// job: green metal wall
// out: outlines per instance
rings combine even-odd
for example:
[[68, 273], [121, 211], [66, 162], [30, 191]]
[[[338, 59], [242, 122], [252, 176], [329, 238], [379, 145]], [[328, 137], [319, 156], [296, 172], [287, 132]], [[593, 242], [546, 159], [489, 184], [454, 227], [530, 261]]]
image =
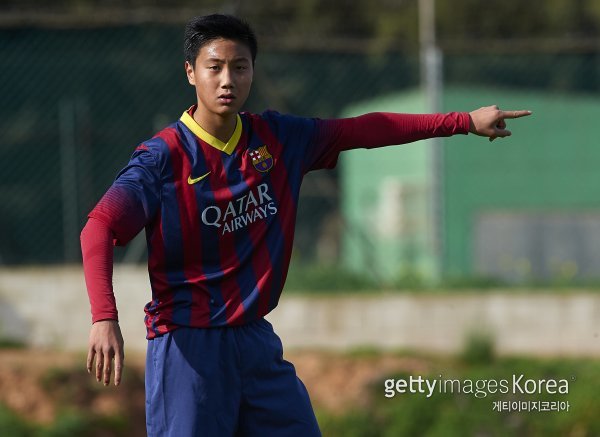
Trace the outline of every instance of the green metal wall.
[[[362, 149], [344, 152], [340, 158], [340, 182], [343, 195], [341, 205], [345, 223], [343, 237], [343, 262], [353, 270], [367, 273], [384, 282], [388, 282], [403, 275], [412, 274], [427, 277], [434, 275], [435, 265], [432, 236], [431, 193], [432, 185], [430, 168], [431, 150], [426, 141], [402, 146], [368, 150]], [[350, 108], [345, 115], [351, 116], [378, 111], [401, 112], [423, 112], [425, 107], [423, 95], [419, 92], [414, 91], [385, 98], [381, 98]]]
[[[574, 216], [592, 213], [595, 226], [600, 226], [600, 142], [593, 132], [600, 119], [600, 101], [588, 95], [539, 93], [507, 89], [447, 88], [443, 95], [444, 111], [469, 111], [484, 105], [498, 104], [502, 109], [531, 109], [535, 114], [529, 118], [508, 121], [513, 137], [492, 142], [474, 135], [452, 137], [443, 140], [443, 167], [440, 187], [443, 201], [435, 210], [442, 216], [432, 217], [432, 166], [430, 145], [425, 142], [370, 151], [361, 150], [344, 153], [341, 160], [342, 209], [347, 225], [344, 234], [344, 260], [347, 266], [366, 273], [372, 272], [387, 280], [393, 279], [403, 272], [412, 272], [434, 280], [438, 263], [444, 277], [471, 277], [481, 275], [476, 269], [475, 248], [482, 245], [475, 238], [478, 219], [486, 213], [507, 213], [518, 219], [520, 214], [538, 214], [541, 227], [545, 215], [562, 213]], [[413, 195], [411, 211], [400, 211], [421, 222], [403, 232], [387, 235], [378, 228], [381, 224], [377, 215], [381, 210], [379, 205], [388, 179], [393, 178], [401, 184], [420, 188], [417, 202]], [[425, 108], [423, 95], [416, 91], [374, 100], [351, 108], [347, 114], [354, 115], [373, 111], [422, 112]], [[442, 244], [441, 254], [438, 260], [432, 246], [433, 224], [439, 224]], [[505, 235], [485, 236], [493, 244], [500, 243]], [[600, 262], [600, 249], [589, 255]], [[543, 243], [529, 242], [543, 252]], [[543, 238], [554, 238], [547, 233]]]
[[474, 250], [473, 231], [478, 214], [488, 211], [571, 213], [600, 209], [600, 141], [594, 133], [600, 121], [600, 100], [593, 96], [527, 92], [488, 88], [484, 90], [470, 89], [447, 89], [444, 96], [445, 110], [471, 110], [483, 104], [495, 104], [504, 109], [532, 109], [534, 113], [531, 118], [509, 121], [509, 127], [513, 134], [511, 138], [489, 142], [481, 138], [470, 135], [452, 144], [446, 144], [444, 152], [445, 243], [444, 268], [446, 274], [452, 276], [474, 275]]

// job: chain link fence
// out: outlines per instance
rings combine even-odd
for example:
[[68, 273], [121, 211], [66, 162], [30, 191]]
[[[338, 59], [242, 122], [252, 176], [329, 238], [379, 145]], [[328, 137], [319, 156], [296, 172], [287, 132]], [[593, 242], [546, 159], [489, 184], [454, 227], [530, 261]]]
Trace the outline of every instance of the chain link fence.
[[[181, 26], [141, 26], [81, 30], [13, 29], [0, 31], [0, 93], [3, 97], [0, 120], [2, 173], [0, 183], [2, 229], [0, 260], [4, 264], [53, 263], [74, 262], [79, 259], [78, 236], [87, 214], [110, 184], [119, 169], [124, 166], [136, 145], [179, 117], [182, 111], [195, 102], [194, 92], [187, 82], [183, 68]], [[295, 53], [272, 50], [259, 53], [253, 91], [245, 109], [259, 112], [267, 108], [307, 116], [334, 117], [350, 102], [415, 83], [418, 72], [413, 59], [400, 56], [389, 56], [374, 60], [361, 54], [328, 52]], [[301, 222], [319, 219], [321, 210], [333, 208], [337, 201], [335, 176], [313, 177], [309, 182]], [[382, 81], [377, 79], [391, 71], [403, 72], [392, 80]], [[300, 227], [299, 244], [303, 241], [303, 228], [312, 228], [314, 224]]]
[[[172, 121], [194, 102], [194, 91], [187, 83], [183, 68], [182, 41], [183, 25], [144, 24], [133, 26], [98, 26], [90, 29], [12, 28], [0, 29], [0, 163], [0, 265], [79, 263], [79, 233], [89, 212], [127, 161], [135, 146]], [[329, 47], [326, 40], [319, 47], [284, 49], [269, 41], [258, 54], [253, 91], [245, 109], [256, 112], [269, 108], [302, 116], [337, 117], [346, 114], [348, 108], [377, 97], [391, 96], [419, 86], [419, 57], [417, 52], [390, 52], [371, 54], [355, 41]], [[530, 93], [568, 93], [596, 98], [600, 95], [600, 49], [597, 45], [537, 50], [535, 46], [496, 46], [491, 52], [478, 46], [446, 47], [442, 43], [444, 87], [509, 89]], [[361, 229], [348, 229], [349, 223], [340, 211], [341, 191], [337, 170], [310, 174], [303, 185], [294, 256], [297, 263], [338, 265], [341, 258], [343, 233], [349, 232], [361, 240], [370, 239]], [[127, 248], [118, 250], [117, 260], [140, 263], [144, 260], [144, 239], [139, 237]]]

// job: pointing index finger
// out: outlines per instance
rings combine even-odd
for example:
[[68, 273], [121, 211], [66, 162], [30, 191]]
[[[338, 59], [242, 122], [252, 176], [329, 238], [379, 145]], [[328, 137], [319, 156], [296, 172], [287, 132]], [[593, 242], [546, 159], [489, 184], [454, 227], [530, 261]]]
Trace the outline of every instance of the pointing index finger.
[[509, 118], [511, 119], [518, 118], [531, 115], [533, 111], [527, 110], [518, 110], [504, 111], [505, 110], [501, 111], [501, 117], [502, 119]]

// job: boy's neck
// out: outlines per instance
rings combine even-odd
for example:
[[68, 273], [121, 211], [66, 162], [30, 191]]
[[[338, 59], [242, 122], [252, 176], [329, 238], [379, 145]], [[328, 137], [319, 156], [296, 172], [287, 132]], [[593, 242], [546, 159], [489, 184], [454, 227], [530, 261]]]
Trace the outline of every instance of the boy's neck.
[[207, 132], [224, 143], [227, 143], [233, 134], [235, 130], [237, 119], [237, 114], [224, 114], [224, 115], [209, 113], [205, 113], [201, 111], [199, 105], [194, 112], [193, 117], [197, 124], [203, 128]]

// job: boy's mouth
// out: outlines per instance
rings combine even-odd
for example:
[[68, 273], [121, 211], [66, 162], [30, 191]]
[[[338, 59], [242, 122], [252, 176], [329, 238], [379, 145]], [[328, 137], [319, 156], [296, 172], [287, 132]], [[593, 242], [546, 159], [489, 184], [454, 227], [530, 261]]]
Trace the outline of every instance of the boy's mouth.
[[236, 98], [234, 94], [228, 93], [227, 94], [223, 94], [219, 96], [218, 95], [218, 99], [221, 103], [228, 104], [232, 103], [232, 101]]

